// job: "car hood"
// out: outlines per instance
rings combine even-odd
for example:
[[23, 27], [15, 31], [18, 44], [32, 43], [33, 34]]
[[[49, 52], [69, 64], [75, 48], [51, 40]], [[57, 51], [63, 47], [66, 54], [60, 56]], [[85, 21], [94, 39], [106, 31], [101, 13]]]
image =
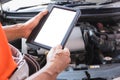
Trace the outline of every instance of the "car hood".
[[[47, 7], [49, 3], [54, 3], [58, 0], [12, 0], [8, 2], [3, 4], [2, 6], [4, 11], [11, 12], [34, 12], [32, 11], [36, 12], [37, 10], [37, 12], [42, 10], [46, 8]], [[97, 3], [96, 5], [86, 5], [82, 6], [84, 5], [80, 6], [82, 5], [78, 6], [76, 6], [73, 8], [85, 9], [94, 8], [98, 8], [96, 9], [101, 8], [120, 8], [120, 1], [108, 4], [100, 4], [106, 0], [97, 0], [97, 2], [93, 0], [86, 0], [86, 2]]]
[[[43, 9], [44, 7], [47, 7], [45, 5], [51, 2], [50, 0], [13, 0], [3, 4], [2, 7], [4, 11], [17, 12], [17, 11], [24, 10], [24, 11], [31, 11], [33, 9], [35, 11], [35, 10]], [[26, 9], [26, 10], [23, 9]], [[44, 6], [43, 5], [44, 5]], [[29, 9], [28, 8], [29, 8]], [[28, 9], [28, 10], [27, 10]]]

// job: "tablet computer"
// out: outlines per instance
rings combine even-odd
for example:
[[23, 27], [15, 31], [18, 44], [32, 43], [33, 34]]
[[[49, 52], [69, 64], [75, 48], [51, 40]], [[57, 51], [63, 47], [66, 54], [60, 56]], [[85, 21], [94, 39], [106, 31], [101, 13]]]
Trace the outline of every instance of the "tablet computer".
[[48, 14], [44, 16], [37, 26], [36, 27], [31, 33], [26, 42], [28, 45], [29, 46], [33, 47], [34, 48], [42, 48], [50, 50], [53, 47], [59, 44], [62, 45], [63, 49], [64, 47], [66, 42], [73, 28], [76, 24], [78, 19], [79, 19], [80, 15], [80, 10], [76, 10], [69, 8], [61, 6], [55, 5], [51, 5], [53, 6], [49, 7], [48, 12]]

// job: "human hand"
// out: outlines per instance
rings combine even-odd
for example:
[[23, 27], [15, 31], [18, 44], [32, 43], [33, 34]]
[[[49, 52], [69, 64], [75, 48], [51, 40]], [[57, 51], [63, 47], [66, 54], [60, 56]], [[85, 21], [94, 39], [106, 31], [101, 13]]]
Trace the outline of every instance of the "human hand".
[[59, 73], [65, 69], [67, 67], [71, 60], [70, 57], [70, 53], [68, 49], [69, 48], [66, 48], [62, 49], [62, 46], [59, 45], [55, 47], [50, 50], [47, 56], [47, 64], [46, 65], [51, 68], [49, 69], [51, 73], [54, 72]]
[[24, 32], [23, 37], [27, 39], [32, 31], [37, 25], [43, 16], [45, 16], [48, 12], [48, 10], [45, 10], [39, 13], [35, 16], [26, 22], [24, 23], [22, 28], [24, 29], [22, 29]]
[[45, 80], [56, 80], [57, 75], [67, 67], [71, 60], [70, 57], [70, 53], [68, 49], [66, 48], [62, 49], [62, 46], [61, 45], [57, 45], [57, 46], [52, 48], [47, 55], [47, 62], [45, 66], [40, 70], [25, 80], [40, 80], [38, 79]]

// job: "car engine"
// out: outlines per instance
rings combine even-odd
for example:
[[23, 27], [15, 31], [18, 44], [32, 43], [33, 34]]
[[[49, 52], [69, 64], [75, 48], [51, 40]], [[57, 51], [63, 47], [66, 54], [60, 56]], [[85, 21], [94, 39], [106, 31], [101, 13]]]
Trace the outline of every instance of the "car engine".
[[[74, 35], [71, 37], [75, 37], [76, 35], [80, 35], [80, 39], [78, 43], [75, 43], [76, 38], [73, 39], [73, 41], [71, 41], [68, 38], [68, 42], [66, 45], [68, 48], [70, 45], [71, 57], [71, 62], [69, 66], [60, 74], [58, 75], [57, 80], [113, 80], [118, 77], [120, 77], [120, 1], [118, 0], [107, 0], [104, 2], [97, 3], [93, 2], [90, 2], [86, 0], [57, 0], [56, 2], [48, 4], [51, 5], [59, 5], [67, 7], [81, 10], [81, 15], [77, 23], [73, 32]], [[35, 15], [39, 12], [34, 11], [30, 12], [13, 12], [3, 11], [2, 15], [1, 13], [0, 15], [0, 19], [3, 24], [12, 24], [20, 22], [23, 22], [27, 20], [34, 15]], [[41, 68], [45, 65], [46, 61], [46, 55], [44, 54], [46, 51], [46, 50], [39, 48], [41, 49], [34, 49], [27, 46], [27, 53], [31, 55], [35, 56], [36, 60], [38, 61]], [[75, 48], [77, 44], [78, 47], [76, 48], [78, 49]], [[76, 44], [76, 45], [75, 46], [72, 44]], [[22, 9], [23, 11], [25, 10], [23, 9]], [[79, 33], [76, 32], [78, 31]], [[71, 48], [72, 45], [72, 50]]]

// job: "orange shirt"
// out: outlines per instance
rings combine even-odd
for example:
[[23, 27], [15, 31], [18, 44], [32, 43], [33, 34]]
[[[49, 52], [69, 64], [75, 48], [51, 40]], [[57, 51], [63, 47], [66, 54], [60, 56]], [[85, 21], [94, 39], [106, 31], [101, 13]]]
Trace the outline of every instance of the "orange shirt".
[[8, 79], [15, 69], [16, 69], [17, 65], [14, 60], [13, 60], [11, 51], [9, 46], [8, 43], [7, 39], [3, 30], [2, 31], [2, 26], [0, 23], [0, 80], [8, 80]]

